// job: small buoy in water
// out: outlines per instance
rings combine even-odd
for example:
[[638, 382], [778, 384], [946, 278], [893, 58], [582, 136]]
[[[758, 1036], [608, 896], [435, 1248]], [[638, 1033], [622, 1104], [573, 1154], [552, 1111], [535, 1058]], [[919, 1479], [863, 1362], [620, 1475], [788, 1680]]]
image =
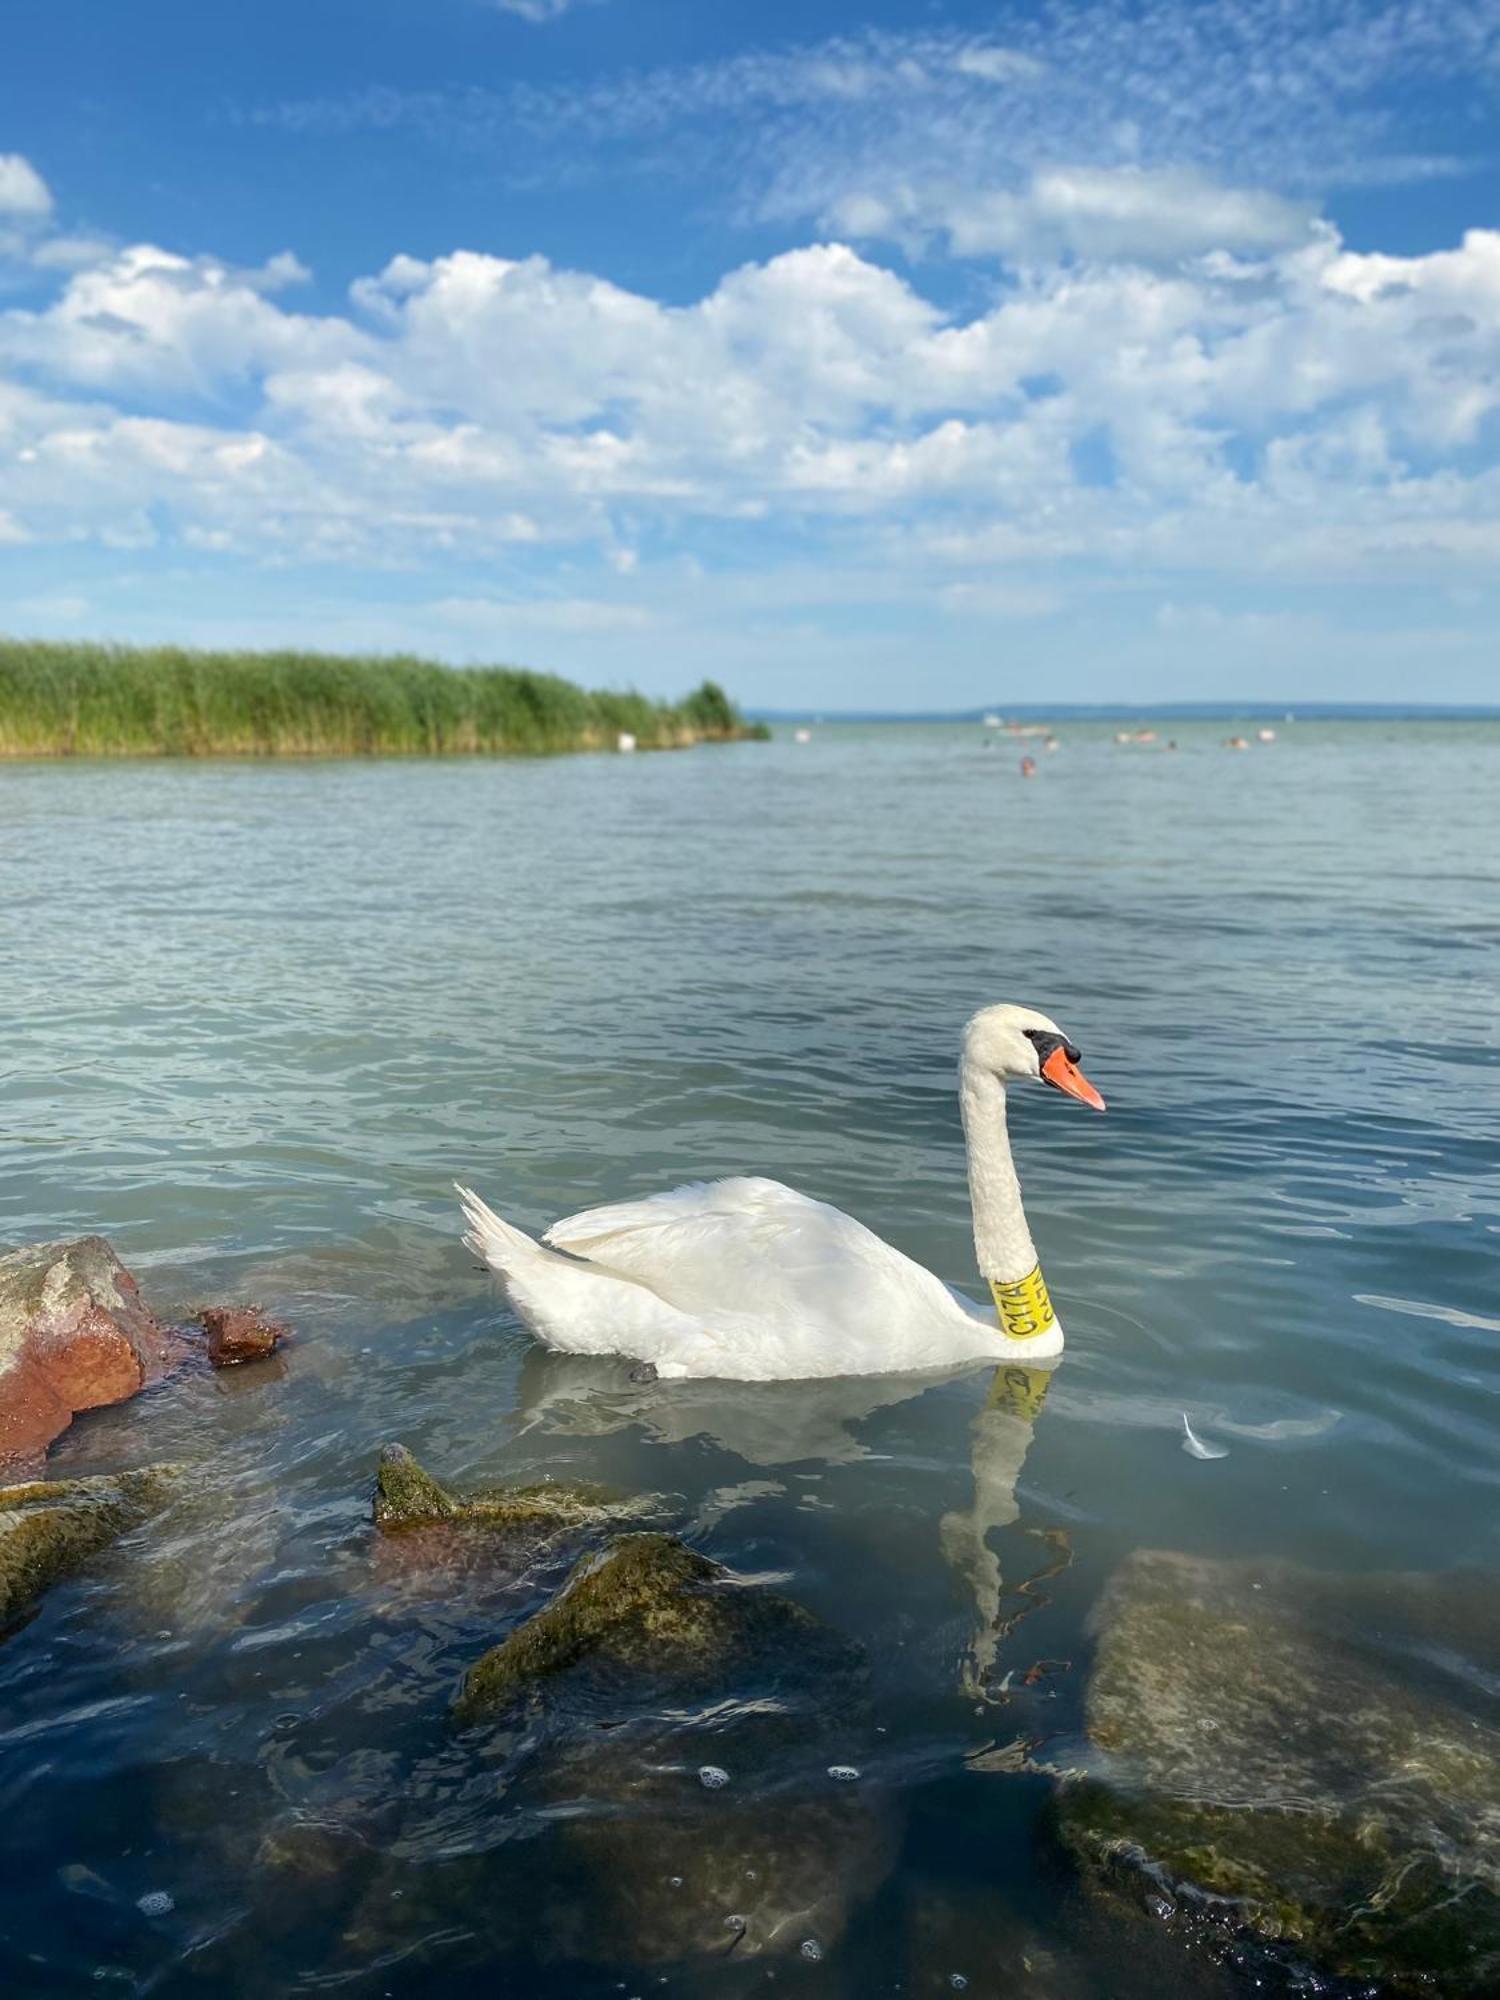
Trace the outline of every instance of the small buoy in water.
[[169, 1914], [175, 1909], [174, 1898], [167, 1891], [154, 1891], [142, 1895], [137, 1901], [137, 1907], [145, 1916], [154, 1917]]
[[712, 1790], [720, 1789], [728, 1785], [730, 1781], [728, 1770], [712, 1765], [706, 1765], [699, 1768], [698, 1777], [701, 1784], [705, 1789]]
[[861, 1775], [860, 1769], [851, 1765], [836, 1764], [828, 1767], [827, 1774], [833, 1780], [846, 1783], [857, 1781]]
[[620, 731], [617, 738], [617, 750], [622, 753], [634, 752], [637, 748], [637, 739], [633, 733], [625, 731]]
[[1257, 731], [1258, 740], [1263, 743], [1270, 743], [1276, 741], [1276, 732], [1273, 728], [1263, 727]]
[[811, 742], [812, 734], [810, 730], [805, 728], [799, 728], [794, 733], [794, 741], [799, 744], [806, 744]]
[[1228, 1456], [1228, 1448], [1203, 1441], [1194, 1432], [1185, 1412], [1181, 1416], [1185, 1435], [1182, 1449], [1199, 1460], [1215, 1460]]

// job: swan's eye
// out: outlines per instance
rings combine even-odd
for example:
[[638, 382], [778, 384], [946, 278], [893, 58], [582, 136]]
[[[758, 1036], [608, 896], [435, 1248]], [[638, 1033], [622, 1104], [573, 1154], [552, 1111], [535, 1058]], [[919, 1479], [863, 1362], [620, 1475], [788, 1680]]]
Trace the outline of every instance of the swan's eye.
[[1044, 1065], [1053, 1054], [1061, 1050], [1070, 1064], [1077, 1065], [1081, 1060], [1081, 1050], [1063, 1035], [1047, 1031], [1035, 1030], [1024, 1030], [1025, 1037], [1032, 1042], [1037, 1051], [1039, 1066]]

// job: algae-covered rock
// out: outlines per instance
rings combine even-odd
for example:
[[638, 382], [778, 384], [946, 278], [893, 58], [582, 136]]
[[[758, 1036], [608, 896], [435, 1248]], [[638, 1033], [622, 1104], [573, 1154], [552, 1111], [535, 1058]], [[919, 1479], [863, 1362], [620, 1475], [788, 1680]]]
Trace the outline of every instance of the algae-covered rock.
[[1098, 1771], [1059, 1793], [1059, 1827], [1069, 1847], [1101, 1881], [1179, 1891], [1198, 1917], [1209, 1911], [1346, 1977], [1380, 1981], [1388, 1990], [1474, 1997], [1500, 1991], [1500, 1730], [1485, 1703], [1483, 1670], [1464, 1670], [1464, 1661], [1494, 1662], [1500, 1633], [1494, 1581], [1473, 1576], [1336, 1578], [1274, 1564], [1216, 1562], [1146, 1551], [1125, 1562], [1106, 1594], [1086, 1717]]
[[407, 1961], [433, 1935], [460, 1939], [454, 1962], [478, 1969], [525, 1961], [524, 1989], [548, 1991], [556, 1966], [662, 1967], [782, 1955], [797, 1963], [804, 1943], [832, 1951], [856, 1907], [886, 1880], [898, 1843], [862, 1649], [778, 1592], [736, 1577], [696, 1549], [662, 1533], [623, 1534], [575, 1565], [564, 1588], [470, 1671], [458, 1720], [493, 1724], [456, 1735], [403, 1790], [404, 1816], [344, 1933], [352, 1963]]
[[179, 1468], [160, 1466], [109, 1476], [37, 1482], [0, 1489], [0, 1628], [4, 1627], [54, 1583], [83, 1565], [90, 1557], [161, 1509], [180, 1476]]
[[615, 1662], [669, 1671], [698, 1673], [728, 1669], [735, 1655], [815, 1628], [815, 1621], [800, 1606], [771, 1592], [737, 1586], [721, 1566], [667, 1534], [643, 1533], [616, 1538], [601, 1552], [581, 1558], [556, 1598], [485, 1655], [468, 1672], [455, 1710], [465, 1720], [506, 1704], [526, 1688], [556, 1674], [589, 1655], [605, 1651]]
[[482, 1528], [498, 1532], [557, 1533], [653, 1511], [657, 1504], [653, 1498], [621, 1497], [594, 1485], [546, 1481], [525, 1486], [485, 1488], [463, 1500], [452, 1494], [427, 1472], [403, 1445], [392, 1443], [382, 1448], [374, 1492], [373, 1520], [384, 1532], [395, 1532], [441, 1524]]

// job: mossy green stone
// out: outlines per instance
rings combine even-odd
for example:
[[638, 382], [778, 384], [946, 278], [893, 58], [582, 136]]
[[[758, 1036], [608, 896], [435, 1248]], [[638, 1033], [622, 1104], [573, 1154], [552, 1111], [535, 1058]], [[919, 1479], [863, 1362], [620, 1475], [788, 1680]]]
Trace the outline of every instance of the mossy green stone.
[[181, 1473], [180, 1468], [158, 1466], [111, 1476], [36, 1482], [0, 1489], [0, 1629], [12, 1621], [54, 1583], [73, 1572], [120, 1535], [141, 1524], [164, 1505]]
[[1060, 1790], [1056, 1815], [1063, 1840], [1087, 1868], [1115, 1886], [1164, 1882], [1215, 1912], [1346, 1977], [1378, 1980], [1390, 1989], [1473, 1999], [1500, 1991], [1500, 1733], [1454, 1677], [1420, 1663], [1442, 1653], [1492, 1658], [1494, 1583], [1477, 1577], [1321, 1577], [1280, 1564], [1218, 1563], [1147, 1551], [1124, 1564], [1106, 1594], [1086, 1716], [1098, 1772]]
[[384, 1532], [395, 1532], [442, 1523], [493, 1530], [550, 1534], [586, 1527], [598, 1521], [648, 1513], [657, 1504], [652, 1496], [622, 1498], [592, 1484], [545, 1481], [526, 1486], [485, 1488], [464, 1499], [449, 1492], [400, 1444], [389, 1444], [382, 1449], [375, 1485], [372, 1519]]
[[479, 1660], [466, 1676], [455, 1710], [462, 1720], [505, 1706], [526, 1688], [557, 1674], [590, 1654], [603, 1651], [619, 1663], [698, 1673], [723, 1670], [738, 1654], [774, 1643], [779, 1637], [814, 1632], [817, 1622], [799, 1606], [773, 1593], [738, 1586], [723, 1568], [671, 1535], [647, 1533], [623, 1536], [578, 1563], [556, 1598]]

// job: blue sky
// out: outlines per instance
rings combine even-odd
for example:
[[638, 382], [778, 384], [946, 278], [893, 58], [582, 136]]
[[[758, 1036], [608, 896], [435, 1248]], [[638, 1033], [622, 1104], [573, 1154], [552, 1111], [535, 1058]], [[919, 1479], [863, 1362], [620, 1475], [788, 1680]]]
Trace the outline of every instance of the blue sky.
[[1023, 7], [650, 0], [263, 0], [244, 10], [185, 0], [19, 0], [0, 76], [0, 629], [38, 634], [416, 650], [452, 659], [518, 659], [603, 683], [672, 692], [713, 671], [751, 703], [926, 707], [1021, 699], [1500, 699], [1500, 0], [1154, 0]]

